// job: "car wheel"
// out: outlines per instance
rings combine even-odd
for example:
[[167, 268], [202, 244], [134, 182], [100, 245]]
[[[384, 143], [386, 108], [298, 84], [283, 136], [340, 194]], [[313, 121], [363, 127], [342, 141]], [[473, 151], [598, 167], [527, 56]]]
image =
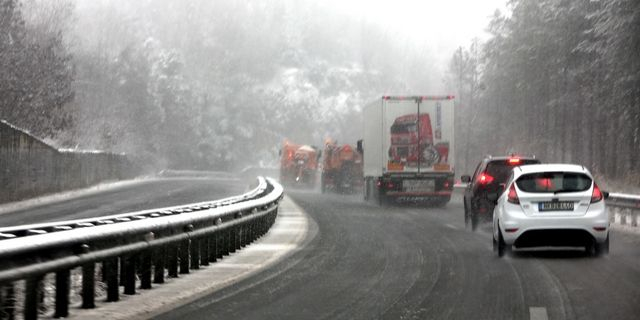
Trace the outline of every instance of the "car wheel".
[[498, 243], [494, 237], [493, 235], [492, 238], [492, 244], [493, 252], [498, 252]]
[[606, 240], [602, 243], [595, 243], [594, 246], [594, 253], [593, 251], [594, 256], [598, 256], [607, 255], [609, 252], [609, 236], [607, 236]]
[[504, 241], [504, 240], [500, 231], [499, 232], [499, 238], [497, 242], [497, 251], [498, 257], [502, 257], [510, 253], [511, 249], [511, 247], [507, 245]]
[[465, 201], [464, 208], [464, 216], [465, 228], [467, 228], [467, 230], [470, 226], [470, 221], [469, 214], [466, 203]]
[[471, 223], [471, 230], [475, 232], [479, 224], [479, 219], [478, 215], [472, 212], [470, 217]]

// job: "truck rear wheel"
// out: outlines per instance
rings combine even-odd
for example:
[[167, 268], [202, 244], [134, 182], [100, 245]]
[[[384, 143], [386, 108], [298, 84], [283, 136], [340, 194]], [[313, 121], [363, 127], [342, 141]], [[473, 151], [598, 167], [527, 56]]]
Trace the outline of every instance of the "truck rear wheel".
[[365, 179], [363, 187], [363, 194], [364, 200], [365, 202], [369, 200], [370, 196], [369, 189], [369, 179]]

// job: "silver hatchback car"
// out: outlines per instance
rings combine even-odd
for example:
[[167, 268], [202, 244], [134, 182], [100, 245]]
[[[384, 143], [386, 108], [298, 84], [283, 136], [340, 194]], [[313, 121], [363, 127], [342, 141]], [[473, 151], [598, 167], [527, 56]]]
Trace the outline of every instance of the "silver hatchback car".
[[604, 199], [608, 197], [608, 193], [602, 192], [595, 182], [590, 172], [584, 166], [563, 164], [537, 164], [515, 167], [501, 192], [489, 196], [496, 204], [493, 214], [493, 246], [499, 257], [510, 251], [513, 245], [517, 248], [536, 247], [585, 247], [588, 253], [598, 256], [609, 252], [609, 218]]

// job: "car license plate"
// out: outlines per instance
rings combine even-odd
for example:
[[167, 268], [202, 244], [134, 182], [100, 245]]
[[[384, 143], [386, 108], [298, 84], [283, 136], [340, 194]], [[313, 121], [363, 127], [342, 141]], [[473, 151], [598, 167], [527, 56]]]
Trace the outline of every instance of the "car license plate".
[[434, 187], [435, 185], [435, 181], [433, 180], [404, 180], [403, 183], [403, 190], [406, 192], [432, 192], [436, 189]]
[[538, 203], [539, 211], [573, 211], [574, 209], [574, 203], [565, 201], [563, 202], [559, 201], [556, 201], [552, 202], [542, 202]]

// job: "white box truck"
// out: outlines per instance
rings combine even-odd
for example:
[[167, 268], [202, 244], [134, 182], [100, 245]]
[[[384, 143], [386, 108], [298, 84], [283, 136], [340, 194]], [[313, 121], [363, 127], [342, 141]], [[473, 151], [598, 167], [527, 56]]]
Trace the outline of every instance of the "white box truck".
[[454, 148], [454, 96], [385, 96], [366, 105], [363, 111], [364, 117], [364, 136], [358, 147], [363, 150], [364, 176], [364, 200], [372, 200], [382, 204], [394, 202], [428, 203], [434, 205], [444, 205], [450, 200], [453, 189], [455, 155]]

